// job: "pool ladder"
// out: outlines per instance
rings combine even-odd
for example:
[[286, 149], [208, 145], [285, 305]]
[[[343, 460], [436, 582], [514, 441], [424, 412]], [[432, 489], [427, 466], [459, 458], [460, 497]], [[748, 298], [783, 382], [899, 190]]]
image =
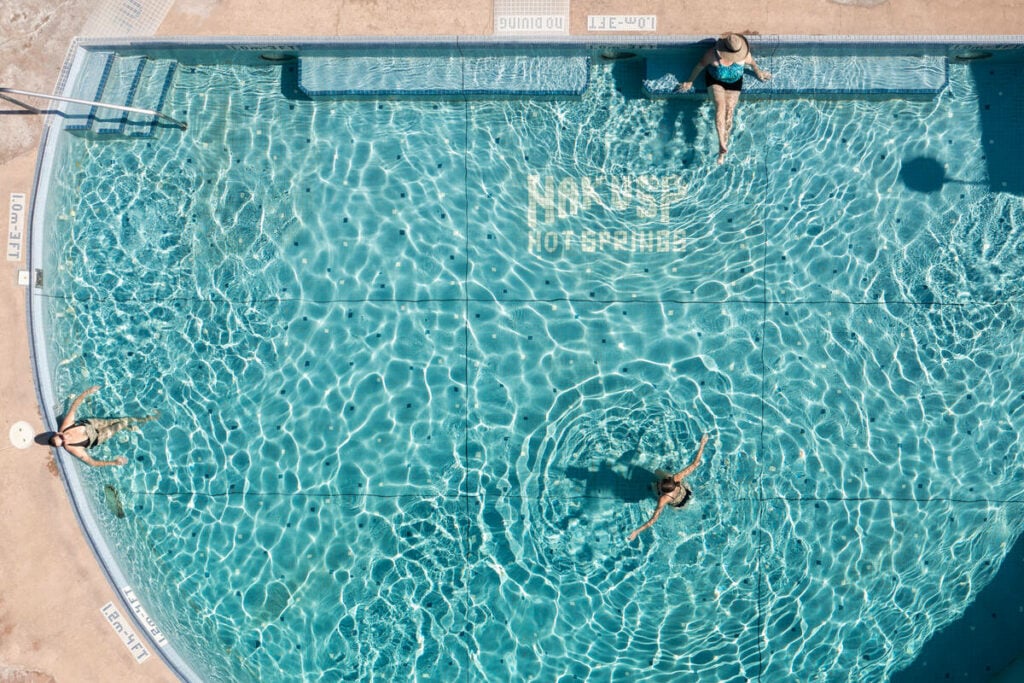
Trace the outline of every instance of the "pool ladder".
[[[12, 94], [36, 97], [43, 99], [110, 109], [153, 116], [171, 123], [183, 131], [187, 130], [187, 123], [178, 120], [154, 110], [140, 108], [58, 96], [4, 87], [0, 87], [0, 98], [8, 93]], [[28, 105], [11, 98], [4, 98], [26, 108], [35, 109]]]

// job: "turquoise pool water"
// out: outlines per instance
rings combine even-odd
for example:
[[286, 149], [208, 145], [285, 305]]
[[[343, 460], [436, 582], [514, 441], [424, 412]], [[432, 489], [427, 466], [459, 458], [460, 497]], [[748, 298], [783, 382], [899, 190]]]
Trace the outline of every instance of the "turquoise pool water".
[[[180, 63], [165, 111], [188, 120], [188, 132], [161, 129], [151, 138], [96, 139], [64, 132], [49, 188], [44, 309], [52, 382], [59, 397], [103, 384], [82, 414], [162, 414], [139, 435], [121, 435], [106, 452], [130, 457], [129, 466], [82, 471], [108, 541], [134, 589], [179, 652], [207, 680], [863, 681], [882, 680], [908, 664], [935, 630], [954, 620], [990, 580], [1021, 529], [1024, 407], [1024, 201], [1003, 160], [1017, 146], [1004, 127], [1019, 113], [1020, 52], [978, 63], [949, 62], [949, 84], [937, 97], [746, 99], [740, 107], [728, 164], [718, 168], [712, 108], [704, 100], [657, 100], [641, 97], [642, 59], [593, 63], [582, 98], [307, 99], [293, 89], [295, 64]], [[704, 432], [712, 435], [703, 464], [690, 479], [696, 498], [630, 544], [625, 537], [652, 513], [652, 471], [686, 466]]]

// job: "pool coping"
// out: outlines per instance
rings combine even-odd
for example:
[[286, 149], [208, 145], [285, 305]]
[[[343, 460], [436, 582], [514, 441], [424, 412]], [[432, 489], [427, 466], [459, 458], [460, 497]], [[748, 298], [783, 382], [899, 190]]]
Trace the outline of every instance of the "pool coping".
[[[529, 37], [503, 36], [453, 36], [347, 37], [245, 36], [165, 36], [149, 38], [77, 38], [72, 41], [58, 78], [54, 93], [65, 94], [82, 62], [85, 50], [105, 48], [173, 48], [177, 47], [240, 48], [249, 51], [297, 50], [303, 47], [382, 46], [418, 46], [493, 47], [501, 45], [519, 46], [570, 47], [690, 47], [708, 40], [708, 36], [687, 35], [649, 36], [632, 35]], [[161, 646], [153, 639], [150, 629], [127, 601], [123, 589], [130, 585], [101, 533], [92, 512], [74, 458], [62, 449], [54, 449], [63, 484], [74, 514], [86, 541], [127, 616], [141, 635], [151, 653], [155, 652], [178, 678], [184, 681], [203, 681], [169, 641]], [[807, 45], [918, 45], [1015, 49], [1024, 47], [1024, 34], [1012, 35], [852, 35], [817, 36], [795, 35], [750, 36], [754, 46]], [[30, 191], [30, 202], [27, 217], [26, 264], [31, 275], [41, 271], [44, 233], [42, 228], [49, 187], [40, 182], [51, 177], [60, 133], [66, 128], [66, 120], [49, 113], [43, 124]], [[58, 403], [49, 377], [50, 366], [43, 328], [42, 302], [44, 297], [33, 276], [25, 294], [29, 358], [36, 396], [45, 427], [52, 429], [58, 424], [55, 409]]]
[[[622, 43], [697, 42], [715, 37], [707, 34], [637, 34], [609, 34], [526, 36], [509, 36], [486, 34], [467, 35], [463, 34], [375, 36], [355, 35], [323, 36], [309, 35], [234, 35], [230, 34], [190, 35], [165, 35], [141, 37], [121, 36], [80, 36], [75, 39], [78, 44], [112, 43], [125, 44], [145, 44], [167, 42], [178, 44], [209, 43], [218, 46], [225, 44], [278, 45], [294, 42], [322, 44], [326, 45], [378, 43], [383, 44], [475, 42], [498, 44], [604, 43], [609, 42]], [[967, 38], [989, 42], [1010, 42], [1024, 38], [1024, 34], [901, 34], [752, 34], [747, 36], [750, 41], [809, 42], [823, 43], [848, 42], [915, 42], [930, 41], [949, 42], [953, 39]]]
[[[675, 45], [690, 46], [712, 40], [713, 36], [698, 34], [650, 35], [633, 34], [618, 35], [510, 36], [479, 35], [405, 36], [350, 36], [328, 37], [306, 36], [158, 36], [142, 38], [127, 38], [123, 36], [76, 38], [68, 54], [73, 57], [75, 47], [204, 47], [217, 48], [246, 46], [245, 50], [286, 50], [301, 46], [404, 46], [452, 45], [466, 47], [508, 45], [523, 46], [536, 45], [548, 47], [559, 46], [641, 46], [662, 47]], [[751, 45], [810, 44], [840, 45], [844, 44], [899, 45], [913, 45], [928, 44], [954, 46], [964, 44], [992, 47], [1004, 46], [1008, 49], [1024, 46], [1024, 34], [931, 34], [911, 35], [889, 34], [864, 35], [850, 34], [821, 35], [801, 34], [748, 35]]]

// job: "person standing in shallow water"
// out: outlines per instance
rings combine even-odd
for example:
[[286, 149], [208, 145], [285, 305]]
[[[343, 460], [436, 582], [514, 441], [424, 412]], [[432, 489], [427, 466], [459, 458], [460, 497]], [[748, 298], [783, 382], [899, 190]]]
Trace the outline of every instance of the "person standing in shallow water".
[[49, 437], [48, 444], [55, 448], [62, 448], [84, 462], [92, 466], [106, 466], [125, 465], [128, 459], [122, 456], [110, 461], [96, 460], [86, 450], [96, 447], [118, 432], [124, 430], [139, 431], [138, 426], [159, 417], [158, 412], [146, 417], [125, 417], [104, 419], [100, 418], [86, 418], [75, 421], [75, 415], [82, 402], [89, 396], [99, 390], [99, 386], [92, 386], [75, 399], [64, 417], [58, 430]]
[[651, 527], [659, 518], [663, 509], [667, 506], [681, 508], [685, 506], [692, 496], [692, 490], [686, 485], [685, 480], [700, 464], [703, 451], [709, 439], [708, 434], [703, 434], [698, 450], [692, 462], [684, 469], [673, 475], [666, 474], [657, 483], [657, 489], [659, 496], [657, 507], [648, 521], [629, 535], [628, 541], [633, 541], [643, 531]]
[[692, 70], [687, 80], [675, 88], [677, 92], [689, 91], [700, 72], [706, 69], [705, 82], [708, 92], [713, 96], [716, 112], [716, 126], [719, 142], [718, 164], [723, 163], [732, 129], [734, 113], [741, 93], [745, 67], [750, 66], [759, 80], [766, 81], [772, 77], [771, 73], [760, 69], [750, 51], [749, 43], [744, 36], [734, 33], [727, 33], [717, 40], [714, 46], [706, 52], [702, 58]]

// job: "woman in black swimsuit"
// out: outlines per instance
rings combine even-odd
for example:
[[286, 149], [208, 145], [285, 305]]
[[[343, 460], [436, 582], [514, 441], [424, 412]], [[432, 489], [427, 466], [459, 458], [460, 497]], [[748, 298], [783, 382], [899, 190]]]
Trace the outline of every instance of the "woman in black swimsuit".
[[90, 395], [98, 391], [99, 386], [92, 386], [76, 398], [62, 421], [59, 430], [50, 436], [48, 443], [55, 448], [62, 448], [89, 465], [96, 466], [111, 466], [127, 464], [127, 458], [122, 456], [110, 461], [102, 461], [91, 457], [86, 450], [99, 445], [118, 432], [126, 429], [138, 431], [138, 426], [156, 418], [160, 413], [141, 418], [135, 417], [126, 417], [105, 419], [97, 418], [87, 418], [75, 421], [75, 414], [82, 402]]
[[632, 541], [643, 531], [649, 528], [656, 522], [666, 505], [678, 508], [682, 508], [691, 499], [692, 493], [691, 489], [686, 485], [684, 480], [699, 466], [703, 451], [708, 441], [708, 435], [704, 434], [700, 442], [699, 448], [692, 462], [684, 469], [674, 475], [667, 475], [658, 481], [658, 490], [659, 498], [657, 507], [649, 520], [643, 525], [635, 530], [629, 535], [628, 540]]

